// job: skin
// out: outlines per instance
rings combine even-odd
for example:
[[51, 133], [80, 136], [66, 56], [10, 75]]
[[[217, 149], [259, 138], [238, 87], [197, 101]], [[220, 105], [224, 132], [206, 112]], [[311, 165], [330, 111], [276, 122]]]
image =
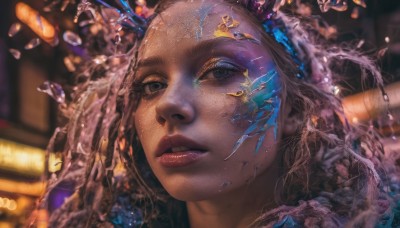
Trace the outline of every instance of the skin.
[[[233, 156], [226, 160], [227, 156], [231, 154], [233, 146], [242, 135], [249, 123], [233, 123], [232, 118], [238, 108], [244, 108], [242, 98], [227, 95], [241, 90], [241, 84], [246, 82], [243, 72], [248, 69], [249, 78], [253, 80], [273, 69], [274, 65], [266, 48], [259, 43], [248, 40], [237, 40], [225, 37], [218, 37], [214, 34], [224, 15], [228, 15], [239, 22], [238, 26], [230, 29], [230, 32], [246, 33], [256, 40], [261, 40], [261, 34], [250, 22], [248, 18], [225, 3], [219, 1], [203, 0], [205, 1], [181, 2], [176, 3], [154, 19], [145, 37], [140, 50], [136, 81], [144, 91], [135, 114], [135, 125], [148, 162], [155, 175], [170, 195], [177, 199], [187, 202], [188, 213], [191, 227], [247, 227], [259, 214], [264, 209], [274, 207], [274, 188], [280, 172], [277, 151], [280, 137], [282, 133], [281, 127], [287, 112], [283, 110], [278, 118], [278, 134], [275, 140], [273, 127], [266, 131], [266, 138], [258, 153], [254, 152], [258, 137], [247, 139]], [[163, 137], [170, 135], [182, 135], [205, 147], [206, 151], [200, 159], [188, 166], [173, 168], [161, 165], [155, 153], [158, 144]], [[217, 65], [218, 69], [211, 67]]]

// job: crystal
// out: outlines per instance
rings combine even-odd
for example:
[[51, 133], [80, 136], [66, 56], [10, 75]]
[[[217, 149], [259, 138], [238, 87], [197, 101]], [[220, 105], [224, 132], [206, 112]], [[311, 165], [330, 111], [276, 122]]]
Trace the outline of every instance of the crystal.
[[12, 24], [8, 32], [8, 36], [11, 37], [12, 37], [18, 33], [21, 29], [22, 25], [21, 24], [17, 22], [17, 23]]
[[71, 58], [67, 57], [65, 57], [64, 60], [64, 64], [69, 72], [73, 72], [77, 69], [76, 68], [73, 62], [72, 62]]
[[394, 118], [392, 114], [390, 113], [388, 113], [387, 116], [389, 119], [389, 120], [393, 121], [391, 120], [394, 120]]
[[364, 0], [353, 0], [354, 3], [365, 8], [366, 8], [366, 4]]
[[35, 38], [33, 39], [26, 44], [24, 48], [25, 50], [29, 50], [34, 48], [38, 46], [38, 44], [39, 46], [41, 42], [39, 38]]
[[383, 98], [385, 102], [389, 102], [389, 97], [385, 92], [383, 95]]
[[121, 42], [121, 38], [119, 34], [118, 33], [115, 37], [115, 44], [117, 45]]
[[80, 37], [76, 34], [71, 31], [68, 30], [64, 32], [63, 37], [64, 41], [72, 45], [73, 46], [77, 46], [82, 44], [82, 41]]
[[360, 40], [357, 45], [357, 48], [360, 48], [364, 45], [365, 41], [364, 40]]
[[59, 103], [61, 103], [61, 104], [65, 102], [65, 94], [62, 88], [59, 84], [52, 82], [46, 81], [36, 89], [39, 91], [47, 94]]
[[96, 56], [93, 60], [97, 65], [102, 64], [106, 61], [107, 61], [107, 57], [104, 55], [98, 55], [100, 56]]
[[84, 20], [80, 22], [79, 25], [81, 27], [88, 26], [86, 25], [92, 24], [95, 22], [92, 20]]
[[385, 42], [388, 43], [390, 42], [390, 38], [389, 37], [385, 37]]
[[70, 2], [69, 0], [64, 0], [62, 3], [61, 10], [63, 13]]
[[20, 51], [16, 49], [10, 48], [9, 51], [13, 56], [14, 58], [18, 60], [18, 58], [19, 60], [21, 56], [21, 52]]
[[93, 8], [91, 3], [86, 0], [82, 0], [82, 2], [78, 4], [77, 11], [77, 12], [74, 18], [74, 22], [77, 23], [78, 21], [79, 16], [84, 12], [89, 11], [92, 17], [92, 18], [96, 18], [96, 13], [94, 8]]

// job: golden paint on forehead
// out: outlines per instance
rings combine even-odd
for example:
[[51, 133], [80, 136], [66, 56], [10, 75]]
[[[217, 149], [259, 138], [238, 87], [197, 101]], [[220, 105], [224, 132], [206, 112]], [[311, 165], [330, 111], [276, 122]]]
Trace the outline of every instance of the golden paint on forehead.
[[216, 30], [214, 32], [214, 37], [223, 37], [230, 38], [238, 40], [248, 40], [252, 41], [256, 43], [260, 42], [254, 38], [251, 34], [247, 33], [236, 32], [232, 31], [234, 29], [238, 27], [240, 23], [239, 22], [228, 15], [224, 15], [223, 17], [222, 15], [222, 22], [219, 23]]
[[224, 15], [223, 17], [222, 15], [222, 22], [219, 23], [215, 32], [214, 31], [214, 36], [217, 37], [226, 37], [230, 38], [235, 39], [234, 35], [230, 30], [238, 27], [240, 23], [239, 22], [228, 15]]

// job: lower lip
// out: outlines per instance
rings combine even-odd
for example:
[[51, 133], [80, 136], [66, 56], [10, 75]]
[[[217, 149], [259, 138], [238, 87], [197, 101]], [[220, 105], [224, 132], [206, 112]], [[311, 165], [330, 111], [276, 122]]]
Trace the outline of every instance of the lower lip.
[[204, 154], [204, 152], [202, 151], [183, 151], [181, 152], [164, 153], [159, 157], [161, 165], [168, 167], [182, 167], [187, 166], [194, 163], [200, 159]]

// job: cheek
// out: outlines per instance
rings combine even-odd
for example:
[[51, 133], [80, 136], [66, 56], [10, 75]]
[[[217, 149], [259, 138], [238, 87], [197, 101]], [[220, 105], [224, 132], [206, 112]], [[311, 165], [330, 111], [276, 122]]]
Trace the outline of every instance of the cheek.
[[140, 104], [140, 105], [137, 109], [134, 118], [136, 132], [146, 152], [146, 146], [150, 143], [152, 143], [148, 141], [151, 140], [151, 135], [155, 125], [156, 120], [155, 119], [154, 114], [148, 106], [148, 105], [144, 104]]

